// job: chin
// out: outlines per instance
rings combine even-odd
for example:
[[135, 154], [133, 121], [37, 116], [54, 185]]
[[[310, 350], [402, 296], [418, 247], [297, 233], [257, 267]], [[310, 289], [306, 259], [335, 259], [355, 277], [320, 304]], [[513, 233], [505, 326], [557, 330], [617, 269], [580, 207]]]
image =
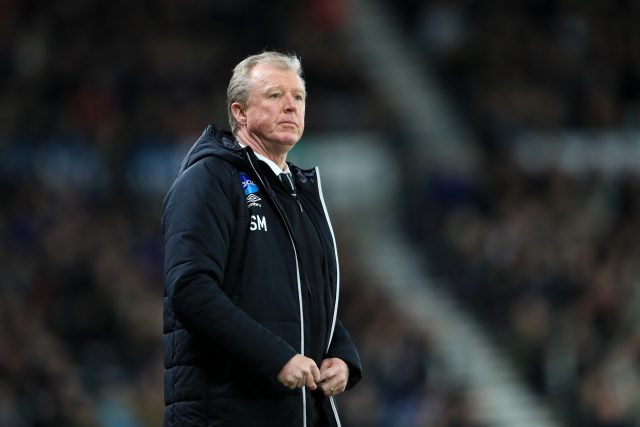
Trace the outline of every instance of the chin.
[[278, 140], [282, 145], [286, 145], [293, 146], [297, 143], [301, 136], [296, 134], [295, 135], [291, 135], [281, 136]]

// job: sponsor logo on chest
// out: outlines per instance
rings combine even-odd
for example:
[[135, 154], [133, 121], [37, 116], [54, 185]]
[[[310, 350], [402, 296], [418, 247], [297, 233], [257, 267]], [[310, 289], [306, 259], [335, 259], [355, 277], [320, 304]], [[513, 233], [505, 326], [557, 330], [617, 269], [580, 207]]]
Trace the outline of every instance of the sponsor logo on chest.
[[[248, 208], [262, 208], [261, 202], [262, 200], [258, 194], [259, 190], [258, 186], [254, 182], [245, 172], [241, 172], [240, 177]], [[250, 223], [249, 227], [250, 231], [267, 231], [268, 227], [265, 215], [252, 214], [250, 217]]]
[[243, 189], [248, 207], [261, 207], [260, 201], [262, 200], [257, 194], [259, 191], [258, 187], [249, 176], [245, 173], [241, 171], [240, 177]]

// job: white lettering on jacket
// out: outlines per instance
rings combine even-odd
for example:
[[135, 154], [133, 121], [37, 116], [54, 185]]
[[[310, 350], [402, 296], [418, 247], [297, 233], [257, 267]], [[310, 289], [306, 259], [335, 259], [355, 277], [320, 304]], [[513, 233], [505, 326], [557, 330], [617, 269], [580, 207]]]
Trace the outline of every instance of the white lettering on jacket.
[[253, 231], [267, 231], [267, 227], [266, 220], [265, 216], [259, 215], [251, 215], [250, 230]]

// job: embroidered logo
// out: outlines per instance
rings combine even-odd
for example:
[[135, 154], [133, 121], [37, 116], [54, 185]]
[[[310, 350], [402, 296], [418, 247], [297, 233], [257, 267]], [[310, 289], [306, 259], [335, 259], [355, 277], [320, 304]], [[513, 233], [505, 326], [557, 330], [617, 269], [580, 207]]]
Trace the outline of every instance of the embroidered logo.
[[255, 194], [250, 194], [246, 196], [246, 200], [248, 204], [248, 207], [253, 207], [253, 206], [257, 207], [261, 207], [261, 204], [257, 203], [262, 200], [262, 199]]
[[257, 185], [252, 181], [248, 175], [242, 172], [240, 174], [241, 181], [245, 195], [248, 195], [259, 192]]

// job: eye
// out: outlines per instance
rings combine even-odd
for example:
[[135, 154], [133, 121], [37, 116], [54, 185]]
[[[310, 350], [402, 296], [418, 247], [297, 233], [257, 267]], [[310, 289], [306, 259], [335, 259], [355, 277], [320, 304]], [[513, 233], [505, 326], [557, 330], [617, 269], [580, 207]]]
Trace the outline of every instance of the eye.
[[299, 95], [295, 95], [295, 99], [298, 101], [303, 101], [304, 99], [304, 97], [303, 96], [298, 94]]
[[274, 92], [276, 93], [273, 93], [269, 94], [269, 98], [274, 99], [278, 99], [280, 97], [280, 93]]

